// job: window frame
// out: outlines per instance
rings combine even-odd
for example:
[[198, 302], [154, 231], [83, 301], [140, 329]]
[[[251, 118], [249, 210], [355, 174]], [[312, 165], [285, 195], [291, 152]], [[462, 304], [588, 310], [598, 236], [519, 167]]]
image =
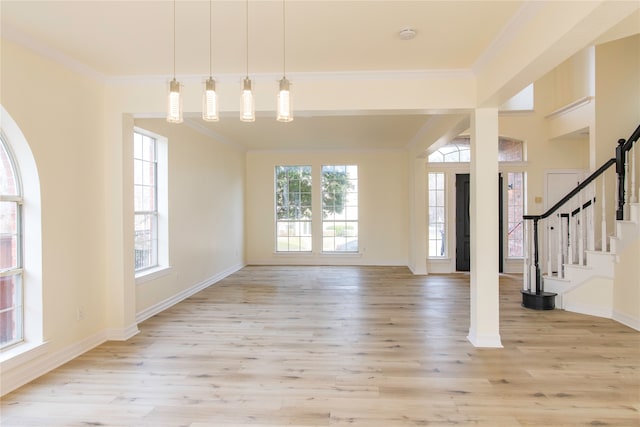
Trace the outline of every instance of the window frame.
[[[169, 262], [169, 230], [168, 225], [169, 221], [168, 204], [168, 138], [134, 125], [132, 132], [132, 149], [131, 154], [133, 174], [131, 185], [134, 200], [133, 227], [133, 243], [134, 273], [136, 285], [145, 283], [166, 275], [170, 273], [172, 269]], [[135, 133], [155, 140], [155, 211], [135, 211]], [[156, 265], [139, 269], [135, 269], [135, 220], [136, 212], [143, 214], [152, 214], [155, 219], [156, 257]]]
[[4, 342], [0, 340], [0, 350], [5, 351], [10, 348], [21, 344], [25, 341], [25, 283], [24, 276], [23, 207], [24, 199], [21, 175], [19, 167], [15, 156], [4, 132], [0, 132], [0, 147], [5, 153], [7, 157], [9, 167], [13, 176], [15, 189], [15, 194], [4, 194], [0, 193], [0, 202], [5, 203], [11, 203], [15, 205], [15, 225], [11, 228], [15, 229], [15, 247], [16, 254], [15, 265], [5, 269], [0, 269], [0, 280], [10, 277], [15, 278], [12, 282], [13, 290], [13, 299], [12, 306], [5, 309], [0, 309], [0, 316], [11, 311], [16, 313], [12, 318], [15, 330], [11, 340]]
[[[447, 195], [448, 187], [447, 185], [448, 173], [443, 171], [427, 171], [427, 210], [428, 208], [427, 217], [428, 218], [427, 225], [428, 229], [427, 248], [427, 256], [431, 259], [445, 259], [449, 258], [449, 249], [448, 240], [449, 236], [448, 229], [449, 224], [448, 217], [448, 210]], [[435, 192], [441, 192], [442, 194], [443, 205], [441, 206], [437, 204], [434, 206], [430, 203], [432, 187], [429, 185], [430, 179], [429, 180], [430, 175], [441, 175], [442, 181], [442, 188], [436, 188], [432, 190]], [[441, 207], [443, 211], [442, 222], [435, 222], [434, 226], [436, 227], [441, 223], [444, 231], [444, 237], [436, 236], [436, 238], [432, 238], [431, 231], [432, 224], [431, 219], [431, 210], [433, 206], [436, 210]], [[431, 255], [431, 242], [436, 241], [436, 249], [438, 242], [441, 242], [443, 254], [438, 255]], [[435, 197], [437, 201], [437, 193]]]
[[[299, 254], [312, 253], [314, 244], [313, 233], [313, 167], [309, 165], [278, 164], [274, 168], [274, 234], [275, 252], [278, 254]], [[299, 185], [297, 194], [301, 203], [297, 207], [301, 209], [308, 207], [309, 213], [304, 215], [300, 212], [300, 217], [279, 219], [279, 209], [288, 209], [289, 207], [279, 206], [279, 170], [286, 170], [288, 175], [290, 169], [297, 169], [301, 175], [308, 171], [309, 187], [309, 192], [301, 192], [303, 186]], [[302, 204], [303, 194], [308, 194], [309, 205]], [[281, 240], [286, 239], [286, 249], [280, 245]], [[287, 195], [290, 195], [289, 186], [290, 182], [287, 177]], [[297, 240], [297, 250], [292, 248], [292, 243]], [[292, 234], [292, 224], [296, 232]]]
[[[524, 232], [523, 228], [524, 224], [522, 217], [525, 211], [526, 197], [526, 171], [506, 171], [507, 179], [507, 185], [505, 186], [506, 198], [506, 202], [504, 208], [507, 214], [506, 219], [507, 228], [504, 233], [505, 242], [507, 250], [505, 258], [510, 259], [524, 259]], [[521, 202], [517, 205], [511, 203], [511, 197], [509, 197], [510, 185], [510, 179], [512, 175], [519, 175], [521, 184], [519, 198]], [[522, 251], [520, 255], [512, 255], [511, 250], [511, 242], [512, 240], [521, 242], [520, 246]], [[516, 211], [511, 206], [518, 206], [521, 213], [519, 216], [519, 221], [515, 221], [512, 217], [512, 213]], [[519, 226], [520, 231], [517, 235], [523, 236], [519, 239], [511, 239], [512, 229], [515, 230]], [[512, 228], [511, 224], [516, 224]]]
[[[322, 240], [322, 254], [356, 254], [360, 252], [359, 224], [359, 168], [357, 164], [325, 164], [320, 167], [321, 183], [322, 216], [321, 220]], [[344, 170], [348, 184], [342, 196], [344, 200], [343, 205], [343, 212], [340, 213], [332, 212], [333, 219], [328, 219], [325, 213], [325, 200], [329, 193], [325, 192], [326, 187], [325, 176], [325, 168], [331, 168], [335, 171], [338, 168], [344, 168]], [[337, 227], [342, 222], [344, 236], [336, 236]], [[336, 237], [343, 238], [343, 250], [337, 249], [340, 245], [336, 245]], [[327, 231], [326, 224], [333, 225], [333, 236], [326, 235]], [[333, 250], [327, 249], [326, 243], [329, 239], [333, 240]], [[355, 219], [349, 219], [349, 211], [355, 212]], [[350, 175], [350, 170], [355, 170], [355, 178]], [[349, 233], [349, 227], [356, 232]], [[345, 218], [335, 218], [336, 215], [341, 216]], [[355, 241], [355, 248], [352, 247]], [[355, 205], [353, 197], [355, 197]]]

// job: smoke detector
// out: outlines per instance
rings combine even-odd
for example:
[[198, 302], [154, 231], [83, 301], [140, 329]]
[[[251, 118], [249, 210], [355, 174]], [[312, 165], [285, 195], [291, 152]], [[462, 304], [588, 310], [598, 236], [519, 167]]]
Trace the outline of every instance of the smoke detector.
[[416, 34], [417, 34], [415, 29], [406, 27], [408, 28], [404, 28], [399, 31], [398, 35], [401, 40], [410, 40], [414, 38], [415, 38]]

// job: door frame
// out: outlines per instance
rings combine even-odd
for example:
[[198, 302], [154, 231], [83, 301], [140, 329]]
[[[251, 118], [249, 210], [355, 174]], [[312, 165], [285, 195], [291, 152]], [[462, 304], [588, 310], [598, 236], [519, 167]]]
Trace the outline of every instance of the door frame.
[[[459, 194], [460, 188], [458, 185], [458, 176], [462, 177], [470, 183], [471, 178], [469, 173], [454, 173], [455, 189], [454, 195], [455, 205], [455, 263], [455, 271], [470, 271], [470, 259], [469, 262], [469, 270], [464, 269], [465, 264], [459, 258], [459, 254], [465, 253], [465, 249], [467, 249], [470, 257], [470, 247], [460, 250], [458, 247], [464, 238], [461, 235], [461, 225], [465, 222], [458, 219], [459, 207]], [[499, 270], [500, 274], [504, 272], [504, 195], [504, 180], [502, 172], [498, 172], [498, 216]], [[467, 210], [467, 216], [466, 221], [470, 223], [470, 193], [471, 189], [469, 189], [469, 193], [466, 202], [466, 206], [469, 206]], [[469, 238], [469, 245], [471, 244], [470, 237]], [[461, 269], [458, 267], [464, 265]]]

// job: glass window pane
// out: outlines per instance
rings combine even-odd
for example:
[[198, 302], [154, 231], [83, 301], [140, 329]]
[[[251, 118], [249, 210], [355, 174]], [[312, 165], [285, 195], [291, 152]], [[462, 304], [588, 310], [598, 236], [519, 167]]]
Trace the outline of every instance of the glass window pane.
[[20, 194], [19, 189], [18, 180], [13, 163], [3, 140], [0, 146], [0, 195], [18, 196]]
[[322, 170], [323, 231], [323, 252], [358, 252], [357, 232], [358, 208], [358, 165], [323, 165]]
[[23, 326], [22, 279], [22, 275], [19, 273], [15, 275], [0, 277], [0, 346], [6, 346], [22, 340], [23, 332]]
[[16, 202], [4, 201], [0, 203], [0, 269], [7, 269], [18, 268], [19, 240], [18, 228], [19, 220], [19, 208]]

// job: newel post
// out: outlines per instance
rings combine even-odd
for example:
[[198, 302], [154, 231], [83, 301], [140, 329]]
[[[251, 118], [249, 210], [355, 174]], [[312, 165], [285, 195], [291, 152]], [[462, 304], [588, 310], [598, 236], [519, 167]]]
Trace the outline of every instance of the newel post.
[[618, 145], [616, 148], [616, 171], [618, 179], [617, 190], [617, 201], [616, 220], [624, 220], [625, 187], [625, 161], [626, 157], [624, 147], [625, 139], [618, 139]]

